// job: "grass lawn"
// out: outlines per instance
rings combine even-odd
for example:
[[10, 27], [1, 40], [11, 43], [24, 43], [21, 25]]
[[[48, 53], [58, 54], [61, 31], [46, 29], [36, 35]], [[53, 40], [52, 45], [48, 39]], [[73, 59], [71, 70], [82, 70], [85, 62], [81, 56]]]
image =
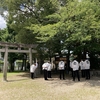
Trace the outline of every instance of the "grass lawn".
[[53, 78], [46, 81], [43, 79], [43, 75], [39, 76], [40, 77], [33, 79], [35, 80], [30, 79], [30, 74], [28, 73], [20, 72], [18, 72], [13, 73], [8, 73], [7, 76], [7, 82], [4, 82], [2, 79], [2, 73], [0, 73], [0, 100], [100, 100], [100, 78], [96, 77], [91, 77], [91, 80], [86, 80], [82, 78], [80, 82], [77, 81], [77, 78], [75, 82], [73, 82], [71, 76], [66, 76], [66, 80], [61, 80], [57, 77], [59, 76], [52, 76]]

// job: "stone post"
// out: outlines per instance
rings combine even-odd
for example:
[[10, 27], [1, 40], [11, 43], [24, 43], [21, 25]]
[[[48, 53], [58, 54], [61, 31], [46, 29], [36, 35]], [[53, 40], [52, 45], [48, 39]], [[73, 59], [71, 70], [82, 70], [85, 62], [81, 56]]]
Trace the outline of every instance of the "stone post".
[[29, 55], [30, 67], [32, 64], [32, 48], [29, 48]]
[[6, 81], [7, 81], [7, 65], [8, 53], [8, 46], [6, 46], [5, 49], [4, 61], [3, 72], [3, 80]]

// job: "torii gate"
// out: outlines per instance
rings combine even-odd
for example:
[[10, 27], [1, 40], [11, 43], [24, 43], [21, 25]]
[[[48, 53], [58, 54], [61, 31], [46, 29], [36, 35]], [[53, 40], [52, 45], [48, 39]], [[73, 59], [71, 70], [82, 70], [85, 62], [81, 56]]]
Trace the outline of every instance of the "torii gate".
[[[36, 53], [36, 51], [31, 49], [38, 47], [37, 46], [36, 44], [22, 44], [12, 43], [0, 42], [0, 48], [1, 46], [0, 51], [0, 52], [4, 52], [5, 53], [4, 56], [4, 60], [3, 73], [3, 80], [6, 81], [7, 81], [7, 66], [8, 54], [9, 52], [13, 52], [24, 53], [29, 53], [30, 66], [32, 63], [32, 53]], [[18, 48], [14, 50], [15, 49], [10, 49], [7, 47], [14, 47]], [[25, 48], [23, 49], [28, 48], [28, 50], [21, 50], [21, 48]]]

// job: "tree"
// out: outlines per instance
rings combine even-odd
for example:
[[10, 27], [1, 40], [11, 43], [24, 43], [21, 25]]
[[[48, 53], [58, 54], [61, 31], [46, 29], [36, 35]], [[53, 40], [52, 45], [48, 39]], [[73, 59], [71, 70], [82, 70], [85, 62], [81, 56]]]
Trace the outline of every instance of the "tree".
[[[54, 12], [57, 8], [56, 6], [52, 6], [54, 5], [53, 2], [53, 0], [51, 0], [45, 1], [45, 0], [41, 2], [41, 0], [37, 0], [36, 2], [33, 2], [33, 0], [25, 0], [19, 1], [21, 0], [17, 0], [11, 1], [13, 0], [7, 0], [7, 4], [9, 11], [9, 19], [7, 20], [12, 20], [12, 24], [11, 22], [10, 27], [14, 29], [16, 32], [17, 33], [18, 33], [16, 37], [17, 42], [23, 42], [22, 39], [23, 41], [23, 36], [28, 36], [29, 38], [29, 41], [30, 39], [32, 36], [34, 41], [35, 41], [34, 38], [35, 40], [35, 36], [31, 34], [32, 32], [28, 30], [28, 31], [27, 33], [27, 28], [25, 27], [32, 25], [30, 24], [43, 23], [45, 24], [47, 21], [44, 20], [46, 19], [44, 19], [46, 15]], [[32, 41], [30, 41], [27, 42], [29, 43]], [[54, 1], [55, 3], [56, 1], [56, 0]], [[24, 35], [21, 35], [22, 34]]]
[[7, 41], [7, 39], [9, 36], [7, 29], [3, 29], [1, 30], [0, 31], [0, 41], [4, 41], [3, 42]]
[[[44, 24], [33, 25], [32, 28], [34, 31], [34, 33], [38, 33], [37, 37], [41, 40], [39, 41], [46, 42], [47, 45], [50, 41], [53, 42], [54, 45], [51, 46], [58, 49], [57, 52], [58, 52], [65, 48], [70, 50], [74, 51], [74, 53], [79, 55], [83, 53], [82, 52], [84, 53], [83, 57], [85, 57], [86, 53], [86, 52], [91, 53], [96, 52], [100, 52], [99, 45], [100, 47], [100, 19], [99, 21], [100, 15], [99, 17], [100, 11], [99, 6], [100, 2], [98, 0], [96, 1], [86, 0], [88, 1], [80, 1], [82, 2], [75, 1], [71, 1], [67, 2], [67, 4], [63, 6], [60, 6], [60, 9], [56, 12], [52, 14], [45, 16], [47, 17], [44, 17], [48, 19], [48, 23]], [[60, 43], [60, 42], [62, 42], [61, 46]], [[53, 50], [55, 50], [54, 48]], [[52, 20], [53, 19], [55, 20]]]
[[70, 25], [69, 26], [67, 29], [69, 32], [69, 37], [66, 41], [71, 43], [71, 45], [72, 43], [78, 52], [78, 50], [80, 51], [84, 51], [84, 50], [89, 52], [98, 51], [98, 47], [96, 46], [99, 46], [100, 39], [99, 35], [100, 33], [99, 31], [100, 27], [100, 23], [99, 18], [100, 10], [98, 9], [99, 7], [99, 2], [96, 2], [88, 0], [89, 1], [84, 1], [77, 4], [78, 3], [71, 3], [69, 8], [68, 6], [68, 11], [72, 11], [69, 14], [68, 18], [70, 19], [65, 22]]
[[29, 0], [25, 0], [19, 1], [21, 0], [17, 0], [11, 1], [13, 0], [8, 0], [8, 4], [9, 12], [10, 16], [9, 17], [12, 21], [11, 27], [18, 33], [16, 36], [19, 42], [21, 42], [32, 43], [27, 40], [26, 38], [25, 41], [22, 41], [23, 36], [29, 37], [33, 37], [35, 41], [39, 43], [39, 44], [43, 44], [37, 49], [41, 50], [44, 48], [49, 51], [53, 53], [57, 52], [61, 53], [61, 50], [66, 49], [74, 51], [74, 53], [79, 54], [81, 54], [83, 51], [85, 56], [86, 51], [87, 52], [100, 51], [99, 47], [100, 39], [100, 20], [99, 22], [100, 17], [100, 13], [99, 4], [100, 4], [99, 0], [81, 0], [81, 2], [80, 2], [77, 0], [60, 0], [60, 2], [59, 2], [56, 0], [43, 0], [45, 1], [38, 0], [35, 2], [33, 2]]

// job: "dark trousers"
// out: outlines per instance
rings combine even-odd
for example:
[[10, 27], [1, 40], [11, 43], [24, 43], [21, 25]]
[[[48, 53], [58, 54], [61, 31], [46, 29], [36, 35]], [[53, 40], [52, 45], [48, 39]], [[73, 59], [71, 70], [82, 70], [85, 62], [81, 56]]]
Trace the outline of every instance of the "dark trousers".
[[77, 75], [78, 81], [80, 81], [79, 70], [75, 70], [77, 71], [73, 71], [73, 80], [74, 82]]
[[48, 73], [46, 72], [48, 71], [44, 69], [44, 79], [47, 80], [47, 75]]
[[85, 78], [85, 73], [86, 75], [85, 70], [81, 70], [81, 74], [82, 78]]
[[86, 79], [90, 79], [90, 69], [86, 69], [85, 71], [86, 75]]
[[31, 72], [30, 75], [31, 73], [31, 79], [34, 79], [34, 73]]
[[72, 78], [73, 76], [73, 69], [71, 68]]
[[61, 79], [63, 75], [63, 79], [65, 79], [64, 70], [60, 70], [60, 79]]
[[51, 78], [51, 71], [48, 71], [48, 78]]

